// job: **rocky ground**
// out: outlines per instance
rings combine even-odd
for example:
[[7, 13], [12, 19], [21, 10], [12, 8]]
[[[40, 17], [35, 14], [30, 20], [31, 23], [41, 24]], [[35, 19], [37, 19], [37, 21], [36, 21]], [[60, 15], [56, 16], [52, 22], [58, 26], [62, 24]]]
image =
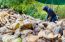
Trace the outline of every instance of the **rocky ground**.
[[[64, 31], [65, 27], [65, 19], [59, 20], [61, 21], [56, 21], [56, 23], [51, 22], [47, 21], [45, 21], [33, 18], [33, 17], [23, 14], [20, 15], [19, 13], [14, 11], [10, 9], [0, 9], [0, 42], [65, 42], [65, 29]], [[63, 32], [58, 32], [61, 30]], [[62, 35], [62, 33], [63, 33], [63, 34]]]

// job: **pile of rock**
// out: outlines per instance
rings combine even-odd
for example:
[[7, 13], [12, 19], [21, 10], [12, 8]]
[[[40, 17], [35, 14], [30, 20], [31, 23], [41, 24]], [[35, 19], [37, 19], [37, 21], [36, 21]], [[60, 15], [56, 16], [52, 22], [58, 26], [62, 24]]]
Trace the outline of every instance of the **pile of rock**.
[[0, 13], [0, 40], [4, 42], [50, 42], [48, 41], [56, 42], [60, 42], [58, 40], [60, 39], [64, 42], [65, 41], [64, 37], [65, 39], [65, 33], [63, 32], [65, 28], [65, 20], [56, 21], [56, 23], [45, 21], [37, 19], [34, 19], [33, 17], [23, 14], [19, 15], [21, 14], [17, 13], [14, 11], [10, 9], [0, 9], [1, 10]]

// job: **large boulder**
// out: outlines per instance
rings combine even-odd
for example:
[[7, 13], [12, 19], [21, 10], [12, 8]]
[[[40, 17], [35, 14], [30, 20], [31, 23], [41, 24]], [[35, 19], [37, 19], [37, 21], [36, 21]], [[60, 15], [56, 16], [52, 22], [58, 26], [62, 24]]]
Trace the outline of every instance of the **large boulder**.
[[43, 37], [47, 39], [55, 38], [59, 35], [58, 34], [56, 35], [52, 34], [54, 33], [48, 30], [42, 30], [38, 33], [38, 37]]

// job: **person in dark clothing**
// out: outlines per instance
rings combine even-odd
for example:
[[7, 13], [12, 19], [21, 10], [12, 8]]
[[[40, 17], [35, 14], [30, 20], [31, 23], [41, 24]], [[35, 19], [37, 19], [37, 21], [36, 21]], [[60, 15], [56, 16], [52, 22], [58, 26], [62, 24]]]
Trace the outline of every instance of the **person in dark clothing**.
[[50, 16], [50, 22], [54, 22], [58, 20], [57, 17], [57, 16], [52, 9], [47, 6], [46, 6], [42, 9], [48, 13], [47, 17], [46, 18], [46, 22]]

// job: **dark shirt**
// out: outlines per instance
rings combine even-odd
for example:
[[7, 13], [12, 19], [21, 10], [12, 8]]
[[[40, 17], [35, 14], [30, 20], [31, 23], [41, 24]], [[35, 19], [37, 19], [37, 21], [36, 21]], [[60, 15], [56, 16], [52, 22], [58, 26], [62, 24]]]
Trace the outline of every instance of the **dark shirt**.
[[49, 8], [47, 12], [49, 16], [54, 17], [57, 15], [53, 12], [53, 10]]
[[47, 7], [44, 7], [43, 11], [44, 9], [47, 13], [48, 14], [46, 19], [49, 19], [47, 18], [51, 17], [50, 22], [54, 22], [57, 21], [57, 17], [54, 11], [50, 8], [46, 6]]

